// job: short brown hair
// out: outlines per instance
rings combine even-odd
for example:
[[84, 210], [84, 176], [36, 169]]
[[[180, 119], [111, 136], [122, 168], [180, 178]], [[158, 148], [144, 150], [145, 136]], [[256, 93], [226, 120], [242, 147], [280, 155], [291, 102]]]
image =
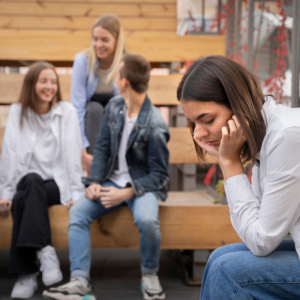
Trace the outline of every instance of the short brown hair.
[[131, 86], [133, 90], [139, 93], [143, 93], [147, 91], [150, 77], [150, 65], [146, 58], [141, 55], [137, 54], [125, 54], [122, 60], [124, 64], [120, 71], [120, 76], [121, 78], [125, 78], [129, 81]]
[[57, 92], [50, 104], [56, 103], [62, 100], [60, 90], [59, 79], [54, 66], [52, 64], [42, 61], [31, 64], [28, 71], [25, 76], [21, 92], [19, 99], [19, 104], [20, 102], [22, 106], [21, 115], [21, 125], [22, 127], [22, 122], [24, 115], [25, 117], [25, 112], [28, 107], [32, 109], [35, 112], [37, 112], [36, 104], [38, 99], [36, 92], [36, 84], [38, 80], [40, 74], [42, 70], [47, 69], [52, 69], [56, 75], [57, 79]]
[[[183, 77], [177, 89], [177, 97], [179, 101], [211, 101], [222, 104], [231, 109], [241, 125], [247, 140], [242, 150], [241, 157], [244, 162], [251, 159], [253, 164], [256, 160], [256, 154], [260, 151], [266, 131], [266, 126], [263, 119], [262, 108], [265, 101], [261, 88], [259, 80], [248, 70], [239, 64], [225, 57], [219, 56], [208, 56], [194, 62], [190, 67]], [[194, 141], [196, 150], [199, 160], [204, 161], [204, 153], [201, 147]], [[196, 125], [190, 122], [190, 126], [192, 137]]]

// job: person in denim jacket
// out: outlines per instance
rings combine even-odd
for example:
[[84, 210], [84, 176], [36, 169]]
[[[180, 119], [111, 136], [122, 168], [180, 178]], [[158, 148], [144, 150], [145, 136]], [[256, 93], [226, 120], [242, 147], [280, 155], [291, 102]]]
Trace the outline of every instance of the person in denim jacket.
[[145, 299], [165, 299], [165, 295], [156, 274], [159, 268], [160, 240], [160, 229], [158, 213], [159, 209], [158, 200], [165, 201], [167, 197], [169, 151], [166, 146], [169, 139], [169, 131], [157, 108], [153, 106], [146, 93], [150, 75], [150, 66], [148, 62], [143, 56], [134, 54], [126, 54], [120, 64], [118, 76], [116, 80], [120, 96], [114, 97], [108, 104], [100, 130], [99, 137], [94, 149], [91, 176], [87, 178], [85, 183], [89, 185], [84, 196], [70, 210], [69, 236], [71, 271], [71, 281], [65, 285], [57, 288], [52, 288], [44, 293], [45, 299], [63, 299], [67, 295], [78, 293], [82, 295], [90, 293], [89, 275], [91, 260], [90, 238], [89, 225], [96, 219], [114, 210], [125, 203], [133, 214], [135, 222], [140, 233], [141, 268], [142, 276], [141, 287]]

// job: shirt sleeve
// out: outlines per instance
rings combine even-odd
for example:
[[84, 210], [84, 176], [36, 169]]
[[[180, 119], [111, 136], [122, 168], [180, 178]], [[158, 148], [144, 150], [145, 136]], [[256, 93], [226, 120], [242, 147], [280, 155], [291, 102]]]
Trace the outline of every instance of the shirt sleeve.
[[17, 134], [20, 124], [19, 112], [14, 105], [11, 105], [9, 114], [4, 135], [2, 149], [0, 167], [0, 184], [2, 188], [0, 186], [0, 199], [11, 200], [13, 199], [16, 189], [17, 163]]
[[78, 119], [75, 111], [73, 106], [69, 113], [67, 121], [65, 124], [66, 133], [64, 142], [65, 148], [66, 157], [67, 165], [67, 169], [69, 180], [71, 192], [72, 200], [76, 201], [83, 195], [84, 191], [84, 186], [81, 180], [82, 173], [81, 156], [81, 143], [80, 132], [78, 124]]
[[76, 56], [73, 66], [73, 69], [71, 83], [71, 103], [73, 104], [77, 111], [79, 123], [82, 142], [82, 149], [86, 149], [90, 145], [85, 133], [85, 119], [84, 121], [85, 116], [87, 99], [86, 84], [87, 76], [86, 71], [87, 73], [87, 59], [84, 54], [81, 53]]
[[261, 194], [261, 200], [255, 195], [248, 179], [246, 175], [240, 175], [229, 178], [226, 182], [225, 187], [230, 213], [232, 224], [239, 236], [253, 253], [258, 256], [265, 256], [272, 252], [283, 240], [296, 222], [300, 215], [300, 132], [300, 128], [296, 127], [292, 127], [284, 130], [276, 139], [268, 141], [265, 161], [266, 175], [262, 185], [264, 188]]

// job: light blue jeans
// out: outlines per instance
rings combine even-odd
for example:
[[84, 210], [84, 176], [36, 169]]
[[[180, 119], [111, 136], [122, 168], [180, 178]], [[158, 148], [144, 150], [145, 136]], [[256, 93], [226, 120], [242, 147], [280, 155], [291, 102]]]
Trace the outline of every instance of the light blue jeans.
[[[71, 278], [81, 276], [89, 278], [91, 262], [90, 224], [96, 219], [116, 209], [118, 206], [107, 209], [101, 204], [100, 200], [91, 201], [84, 196], [70, 209], [69, 229], [68, 230], [69, 240], [71, 271]], [[152, 193], [146, 193], [141, 197], [137, 197], [132, 200], [124, 202], [130, 209], [133, 215], [135, 223], [140, 233], [141, 268], [142, 274], [157, 273], [159, 266], [160, 245], [161, 241], [159, 218], [158, 214], [159, 206], [156, 196]], [[111, 181], [107, 181], [102, 185], [105, 187], [112, 186], [121, 188]]]
[[275, 251], [265, 257], [257, 257], [249, 250], [245, 244], [234, 244], [221, 247], [214, 251], [209, 258], [204, 274], [202, 283], [200, 300], [210, 300], [214, 299], [223, 300], [291, 300], [300, 299], [300, 263], [299, 258], [295, 250], [295, 245], [293, 239], [288, 239], [283, 241]]

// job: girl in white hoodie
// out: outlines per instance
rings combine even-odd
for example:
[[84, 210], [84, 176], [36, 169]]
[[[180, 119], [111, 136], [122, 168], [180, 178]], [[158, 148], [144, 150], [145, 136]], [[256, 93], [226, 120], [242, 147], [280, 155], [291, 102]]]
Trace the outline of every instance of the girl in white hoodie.
[[13, 230], [9, 269], [9, 273], [20, 275], [12, 291], [11, 298], [30, 298], [38, 288], [36, 277], [37, 273], [36, 258], [37, 252], [41, 262], [42, 279], [45, 285], [51, 285], [62, 280], [62, 275], [54, 248], [51, 245], [51, 234], [48, 213], [48, 206], [62, 204], [69, 208], [84, 193], [84, 187], [81, 181], [82, 170], [81, 163], [81, 139], [76, 110], [70, 103], [61, 100], [58, 77], [53, 66], [45, 62], [37, 62], [32, 65], [25, 77], [20, 97], [18, 103], [11, 105], [3, 142], [0, 166], [0, 205], [7, 205], [7, 210], [11, 210], [13, 221]]

